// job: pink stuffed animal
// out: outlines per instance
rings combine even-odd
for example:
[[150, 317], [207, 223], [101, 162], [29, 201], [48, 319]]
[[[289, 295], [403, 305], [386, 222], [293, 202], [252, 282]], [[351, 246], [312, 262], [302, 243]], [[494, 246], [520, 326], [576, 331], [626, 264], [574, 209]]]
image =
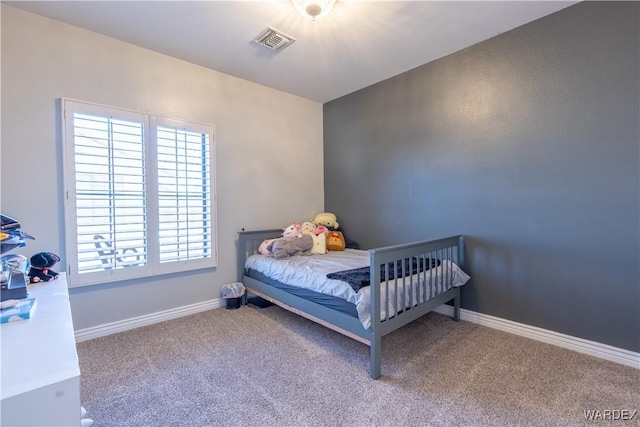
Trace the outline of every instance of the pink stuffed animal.
[[302, 237], [301, 226], [299, 223], [293, 223], [287, 227], [283, 229], [282, 236], [287, 238], [294, 237], [298, 237], [298, 238]]
[[317, 225], [315, 229], [315, 230], [314, 234], [317, 236], [324, 233], [325, 237], [328, 236], [328, 235], [330, 231], [326, 226], [322, 225]]

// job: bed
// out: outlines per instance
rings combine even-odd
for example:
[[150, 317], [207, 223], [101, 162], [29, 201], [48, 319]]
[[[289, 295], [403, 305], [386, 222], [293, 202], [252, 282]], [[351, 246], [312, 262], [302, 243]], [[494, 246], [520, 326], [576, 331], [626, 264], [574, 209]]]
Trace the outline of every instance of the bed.
[[370, 346], [370, 377], [377, 380], [381, 375], [381, 352], [382, 337], [431, 311], [442, 304], [453, 301], [453, 319], [458, 321], [460, 309], [460, 287], [470, 279], [461, 268], [463, 264], [463, 236], [457, 236], [366, 250], [331, 251], [325, 255], [297, 255], [285, 260], [277, 260], [272, 257], [258, 254], [257, 249], [263, 240], [281, 237], [282, 229], [271, 230], [240, 231], [238, 242], [238, 274], [248, 293], [258, 296], [288, 310]]

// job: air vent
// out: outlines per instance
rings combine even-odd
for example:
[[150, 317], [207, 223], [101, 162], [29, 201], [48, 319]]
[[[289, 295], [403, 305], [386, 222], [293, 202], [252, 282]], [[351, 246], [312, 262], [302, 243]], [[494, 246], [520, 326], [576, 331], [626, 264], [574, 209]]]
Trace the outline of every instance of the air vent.
[[254, 41], [267, 48], [274, 51], [280, 51], [294, 42], [295, 42], [295, 38], [287, 35], [280, 31], [274, 29], [268, 26], [260, 35], [256, 37]]

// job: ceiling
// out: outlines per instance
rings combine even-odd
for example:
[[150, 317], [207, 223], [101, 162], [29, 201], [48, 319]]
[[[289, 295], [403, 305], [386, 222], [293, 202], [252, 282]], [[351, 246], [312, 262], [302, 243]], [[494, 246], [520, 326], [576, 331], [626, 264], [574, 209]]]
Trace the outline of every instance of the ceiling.
[[[330, 15], [315, 20], [299, 15], [290, 0], [237, 1], [4, 1], [12, 6], [39, 14], [218, 71], [321, 103], [327, 102], [457, 51], [577, 3], [572, 1], [411, 1], [337, 0]], [[269, 26], [296, 38], [295, 42], [279, 52], [269, 50], [252, 41]]]

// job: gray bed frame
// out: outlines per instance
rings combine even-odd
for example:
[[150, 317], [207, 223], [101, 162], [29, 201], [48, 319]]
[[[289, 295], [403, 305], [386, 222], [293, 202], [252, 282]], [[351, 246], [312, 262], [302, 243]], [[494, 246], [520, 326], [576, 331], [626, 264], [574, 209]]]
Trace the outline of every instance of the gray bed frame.
[[[447, 302], [453, 300], [454, 314], [453, 319], [459, 321], [460, 295], [460, 287], [447, 289], [451, 272], [446, 269], [440, 274], [436, 274], [439, 269], [430, 269], [418, 274], [430, 275], [431, 299], [423, 302], [409, 301], [411, 308], [398, 311], [394, 316], [381, 319], [381, 291], [389, 294], [396, 292], [396, 300], [405, 303], [405, 296], [398, 289], [406, 279], [396, 278], [388, 281], [389, 285], [384, 285], [386, 278], [381, 277], [381, 269], [374, 267], [413, 257], [448, 259], [462, 267], [463, 261], [463, 236], [458, 236], [373, 249], [369, 250], [370, 260], [371, 304], [371, 329], [365, 329], [359, 319], [299, 297], [250, 277], [245, 274], [245, 260], [249, 256], [257, 253], [258, 246], [265, 239], [281, 237], [282, 229], [253, 231], [240, 231], [238, 243], [238, 276], [250, 293], [265, 299], [283, 308], [327, 327], [370, 346], [370, 378], [377, 379], [381, 374], [381, 351], [382, 337], [418, 318]], [[407, 286], [421, 286], [408, 281]]]

